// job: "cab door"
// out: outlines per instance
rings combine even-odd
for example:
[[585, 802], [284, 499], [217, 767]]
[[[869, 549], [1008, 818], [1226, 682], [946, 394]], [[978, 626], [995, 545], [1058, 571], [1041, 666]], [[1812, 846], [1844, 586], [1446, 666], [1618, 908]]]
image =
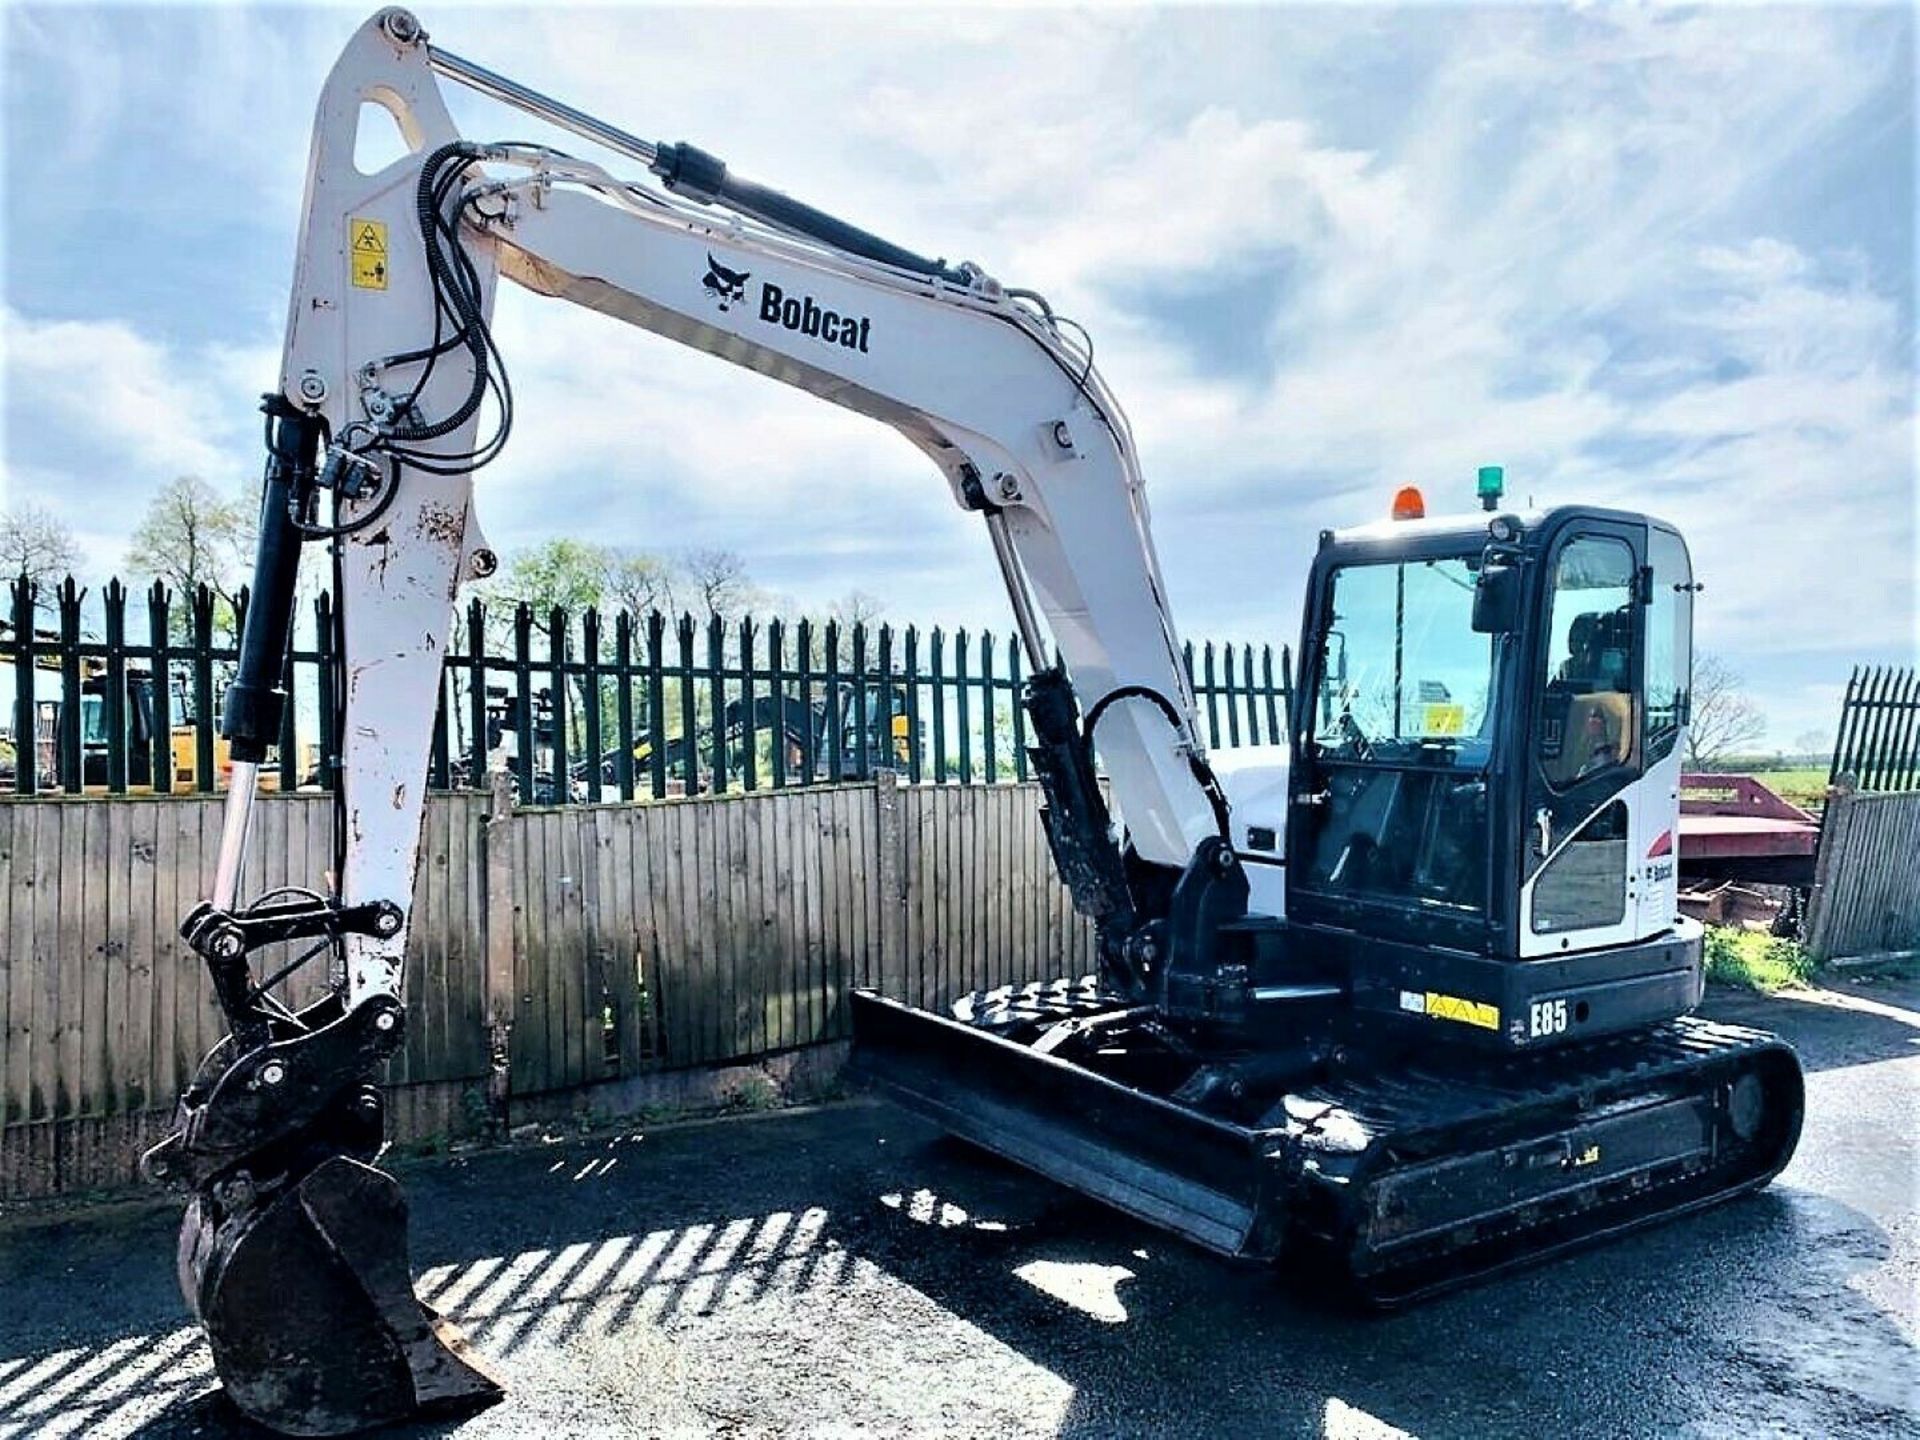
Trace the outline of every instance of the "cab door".
[[1645, 794], [1644, 685], [1646, 526], [1597, 518], [1579, 521], [1554, 541], [1547, 554], [1532, 662], [1534, 680], [1520, 847], [1519, 955], [1526, 958], [1607, 947], [1639, 939], [1642, 917], [1639, 894], [1648, 822], [1665, 811]]
[[1645, 693], [1643, 761], [1646, 803], [1642, 833], [1646, 843], [1636, 846], [1637, 888], [1642, 938], [1672, 927], [1678, 914], [1679, 811], [1690, 703], [1693, 597], [1696, 589], [1685, 543], [1678, 533], [1655, 522], [1648, 528], [1643, 663]]

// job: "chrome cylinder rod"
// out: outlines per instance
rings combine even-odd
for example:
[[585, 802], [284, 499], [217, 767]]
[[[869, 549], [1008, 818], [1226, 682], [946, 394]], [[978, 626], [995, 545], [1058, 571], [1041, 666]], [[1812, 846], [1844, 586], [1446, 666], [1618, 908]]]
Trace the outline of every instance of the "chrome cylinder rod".
[[427, 49], [430, 66], [437, 72], [472, 89], [652, 167], [657, 155], [657, 146], [452, 53], [430, 45]]
[[210, 899], [216, 910], [231, 911], [236, 903], [257, 784], [258, 762], [235, 760], [232, 764], [212, 892]]
[[1016, 623], [1031, 671], [1036, 673], [1045, 667], [1045, 651], [1031, 596], [1006, 526], [1005, 515], [996, 509], [986, 512], [985, 521], [994, 551], [1015, 615]]

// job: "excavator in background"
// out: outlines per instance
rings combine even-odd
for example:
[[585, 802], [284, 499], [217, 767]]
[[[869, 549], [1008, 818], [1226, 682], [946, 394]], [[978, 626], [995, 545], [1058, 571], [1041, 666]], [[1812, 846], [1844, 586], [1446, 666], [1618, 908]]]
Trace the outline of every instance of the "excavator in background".
[[[155, 793], [156, 678], [150, 670], [133, 664], [124, 668], [124, 688], [117, 707], [113, 702], [109, 669], [104, 659], [84, 656], [79, 663], [79, 687], [76, 699], [36, 698], [15, 742], [11, 765], [33, 764], [39, 789], [46, 792], [65, 789], [72, 778], [79, 793], [104, 794], [110, 787], [112, 750], [118, 745], [125, 757], [127, 794]], [[167, 787], [178, 792], [195, 789], [198, 782], [198, 729], [186, 691], [176, 675], [169, 713], [179, 717], [168, 728], [167, 751], [171, 764]], [[225, 788], [231, 777], [230, 743], [222, 733], [214, 733], [214, 788]], [[35, 668], [59, 675], [58, 636], [42, 634], [43, 653], [35, 658]], [[71, 703], [75, 707], [73, 776], [61, 738]], [[310, 743], [302, 747], [300, 775], [317, 779], [318, 748]], [[278, 773], [266, 772], [256, 782], [267, 792], [278, 789]], [[11, 770], [0, 766], [0, 777], [11, 779]]]
[[[1483, 511], [1432, 519], [1409, 490], [1388, 522], [1320, 536], [1308, 581], [1290, 745], [1217, 763], [1202, 748], [1130, 429], [1080, 330], [1035, 292], [908, 250], [750, 180], [693, 145], [647, 142], [431, 44], [410, 12], [387, 8], [357, 30], [326, 82], [316, 117], [280, 383], [266, 401], [267, 458], [253, 595], [224, 720], [235, 768], [210, 895], [182, 926], [208, 967], [230, 1033], [204, 1060], [146, 1171], [189, 1192], [179, 1272], [223, 1383], [242, 1412], [284, 1433], [325, 1435], [499, 1397], [499, 1383], [410, 1286], [402, 1193], [383, 1169], [380, 1073], [408, 1024], [400, 984], [442, 654], [457, 591], [495, 568], [472, 507], [473, 474], [507, 443], [515, 400], [489, 324], [497, 278], [604, 313], [890, 425], [917, 445], [987, 534], [1030, 666], [1023, 701], [1050, 849], [1077, 908], [1097, 922], [1096, 972], [964, 999], [947, 1016], [856, 993], [853, 1054], [873, 1082], [955, 1133], [1219, 1253], [1330, 1267], [1366, 1299], [1389, 1305], [1760, 1187], [1788, 1160], [1801, 1122], [1798, 1060], [1777, 1038], [1688, 1016], [1701, 994], [1701, 930], [1676, 914], [1673, 856], [1694, 582], [1680, 534], [1645, 515], [1573, 505], [1526, 516], [1502, 510], [1491, 471]], [[277, 733], [294, 576], [306, 543], [332, 556], [343, 753], [330, 889], [238, 893], [256, 773]], [[635, 179], [542, 144], [470, 142], [454, 128], [438, 80], [464, 85], [645, 167]], [[295, 1013], [251, 957], [276, 944], [332, 966], [327, 996]], [[391, 119], [408, 153], [370, 174], [354, 165], [358, 126]]]
[[[767, 747], [765, 764], [770, 771], [773, 746], [784, 746], [784, 772], [794, 781], [805, 783], [830, 778], [837, 747], [840, 775], [851, 776], [880, 769], [905, 769], [909, 761], [913, 731], [905, 687], [868, 681], [840, 686], [837, 701], [823, 695], [808, 703], [793, 695], [760, 695], [747, 702], [737, 698], [725, 703], [721, 733], [728, 762], [724, 776], [717, 777], [712, 765], [715, 731], [711, 723], [695, 732], [690, 753], [685, 736], [669, 734], [661, 746], [661, 762], [670, 785], [682, 785], [690, 767], [707, 789], [724, 791], [741, 778], [744, 766], [744, 745], [750, 733]], [[635, 776], [644, 774], [653, 762], [654, 746], [644, 733], [633, 740], [631, 752]], [[617, 752], [610, 750], [601, 757], [602, 784], [617, 783]], [[865, 723], [859, 713], [864, 703]]]

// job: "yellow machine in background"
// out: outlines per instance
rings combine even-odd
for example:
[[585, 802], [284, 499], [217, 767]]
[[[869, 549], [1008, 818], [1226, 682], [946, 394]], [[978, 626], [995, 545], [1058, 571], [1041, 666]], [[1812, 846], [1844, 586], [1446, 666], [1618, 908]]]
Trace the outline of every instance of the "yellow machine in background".
[[[109, 729], [108, 680], [104, 661], [90, 658], [82, 661], [79, 733], [81, 791], [92, 794], [107, 794], [113, 738]], [[126, 670], [125, 723], [128, 731], [119, 741], [125, 746], [127, 794], [151, 794], [158, 790], [153, 773], [155, 721], [155, 677], [147, 670], [131, 667]], [[32, 751], [40, 788], [47, 791], [67, 789], [59, 739], [66, 701], [46, 698], [35, 704]], [[179, 791], [198, 789], [198, 723], [190, 714], [168, 726], [168, 751], [171, 763], [168, 789]], [[232, 762], [228, 740], [216, 729], [213, 736], [214, 789], [225, 789], [231, 779]], [[310, 775], [317, 770], [317, 746], [303, 744], [299, 774]], [[259, 788], [269, 791], [278, 789], [278, 772], [263, 772]], [[57, 664], [50, 658], [40, 662], [38, 668], [57, 671]]]

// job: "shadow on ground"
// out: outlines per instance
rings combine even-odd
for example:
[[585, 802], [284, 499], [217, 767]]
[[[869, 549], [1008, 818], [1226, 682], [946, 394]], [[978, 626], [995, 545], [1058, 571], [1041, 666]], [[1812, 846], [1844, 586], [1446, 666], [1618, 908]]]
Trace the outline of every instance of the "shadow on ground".
[[[721, 1126], [609, 1137], [409, 1167], [422, 1295], [460, 1320], [515, 1385], [508, 1404], [459, 1423], [412, 1427], [407, 1435], [777, 1434], [831, 1427], [937, 1434], [1611, 1435], [1913, 1435], [1920, 1373], [1911, 1339], [1913, 1126], [1883, 1140], [1906, 1149], [1907, 1197], [1848, 1190], [1859, 1169], [1821, 1151], [1858, 1142], [1861, 1118], [1912, 1112], [1915, 1064], [1916, 1028], [1884, 1013], [1745, 999], [1717, 1010], [1789, 1033], [1817, 1074], [1806, 1142], [1817, 1187], [1786, 1181], [1765, 1195], [1387, 1318], [1346, 1315], [1282, 1272], [1223, 1264], [952, 1142], [886, 1106], [857, 1106]], [[208, 1360], [171, 1287], [171, 1215], [147, 1211], [0, 1232], [0, 1291], [15, 1302], [0, 1323], [0, 1432], [221, 1436], [254, 1433], [210, 1387]], [[1879, 997], [1920, 1021], [1908, 991]]]

